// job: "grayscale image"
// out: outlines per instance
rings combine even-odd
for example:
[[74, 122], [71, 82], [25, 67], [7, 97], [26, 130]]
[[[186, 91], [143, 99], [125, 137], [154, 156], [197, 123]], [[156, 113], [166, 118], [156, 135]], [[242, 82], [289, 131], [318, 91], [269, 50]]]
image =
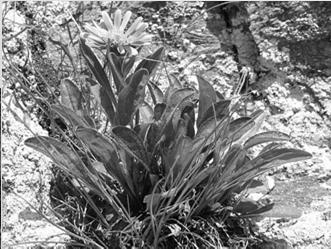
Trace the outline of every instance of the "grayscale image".
[[1, 248], [16, 249], [177, 249], [331, 249], [331, 2], [299, 1], [23, 1], [1, 1], [2, 35], [1, 126]]

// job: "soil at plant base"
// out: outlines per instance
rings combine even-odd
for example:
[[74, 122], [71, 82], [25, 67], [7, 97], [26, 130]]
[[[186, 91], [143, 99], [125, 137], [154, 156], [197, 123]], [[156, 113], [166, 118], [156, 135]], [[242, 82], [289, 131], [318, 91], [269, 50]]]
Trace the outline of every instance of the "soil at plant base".
[[[53, 225], [49, 221], [56, 224], [59, 222], [49, 208], [49, 183], [52, 176], [50, 169], [52, 168], [50, 160], [34, 150], [29, 148], [24, 145], [24, 140], [32, 136], [32, 134], [21, 121], [25, 121], [28, 126], [38, 135], [47, 135], [47, 132], [41, 129], [36, 120], [32, 120], [13, 104], [10, 104], [11, 112], [2, 103], [2, 163], [2, 199], [1, 204], [2, 218], [2, 224], [3, 228], [1, 237], [3, 245], [7, 248], [64, 248], [63, 244], [68, 238], [62, 230]], [[10, 103], [11, 94], [3, 99], [3, 103]], [[46, 244], [37, 241], [50, 242], [61, 242]]]

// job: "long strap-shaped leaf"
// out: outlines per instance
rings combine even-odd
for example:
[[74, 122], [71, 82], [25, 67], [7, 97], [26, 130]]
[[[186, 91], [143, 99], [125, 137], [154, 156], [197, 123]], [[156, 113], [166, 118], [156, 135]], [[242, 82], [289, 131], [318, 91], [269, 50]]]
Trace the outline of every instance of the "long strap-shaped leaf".
[[91, 88], [90, 88], [92, 93], [94, 96], [97, 102], [101, 104], [102, 107], [106, 113], [109, 119], [113, 125], [117, 124], [114, 108], [112, 101], [109, 97], [105, 88], [105, 87], [99, 84], [95, 81], [93, 79], [87, 78], [87, 80], [90, 84]]
[[229, 137], [233, 142], [239, 139], [253, 128], [255, 124], [254, 120], [249, 117], [243, 117], [236, 119], [231, 122], [230, 121], [229, 128], [230, 128], [229, 133]]
[[242, 213], [240, 214], [246, 217], [250, 217], [257, 216], [272, 209], [274, 205], [274, 203], [271, 203], [266, 205], [262, 205], [259, 203], [253, 200], [248, 198], [244, 198], [234, 207], [234, 211], [237, 212]]
[[268, 142], [283, 141], [287, 141], [291, 138], [286, 134], [281, 132], [275, 131], [269, 131], [261, 133], [260, 133], [253, 136], [247, 140], [244, 144], [244, 149], [246, 149], [246, 150], [256, 145]]
[[42, 153], [53, 160], [59, 167], [67, 173], [73, 176], [78, 178], [83, 181], [91, 187], [95, 186], [94, 185], [92, 179], [91, 180], [92, 173], [87, 170], [87, 165], [83, 165], [83, 163], [78, 155], [73, 151], [67, 147], [64, 143], [60, 142], [53, 138], [41, 136], [36, 136], [38, 137], [33, 137], [26, 140], [24, 144]]
[[[201, 118], [199, 124], [198, 122], [198, 127], [203, 124], [203, 122], [209, 119], [209, 118], [213, 118], [220, 119], [226, 115], [229, 115], [229, 108], [231, 101], [229, 100], [222, 100], [215, 103], [212, 103], [210, 107], [204, 112], [202, 117]], [[200, 107], [200, 102], [199, 105]]]
[[122, 67], [120, 59], [113, 53], [110, 53], [109, 56], [108, 56], [111, 69], [114, 82], [118, 93], [122, 90], [125, 85], [125, 81], [122, 73], [121, 70]]
[[158, 103], [162, 103], [163, 101], [164, 96], [160, 88], [154, 83], [150, 81], [147, 85], [151, 95], [154, 105], [156, 105]]
[[139, 63], [136, 69], [136, 73], [139, 69], [144, 68], [148, 70], [149, 75], [152, 75], [156, 69], [159, 64], [162, 57], [164, 53], [164, 48], [162, 47], [158, 49], [154, 52], [154, 53], [143, 60]]
[[145, 69], [140, 69], [133, 75], [129, 84], [125, 86], [119, 94], [118, 99], [117, 115], [116, 115], [120, 125], [127, 125], [131, 120], [133, 115], [137, 109], [139, 105], [143, 102], [143, 96], [145, 92], [145, 88], [147, 81], [148, 71]]
[[147, 171], [149, 171], [150, 170], [148, 166], [149, 162], [149, 159], [145, 148], [142, 141], [136, 132], [124, 126], [117, 126], [112, 129], [112, 131], [116, 137], [116, 139], [123, 143], [123, 144], [127, 147], [123, 149], [129, 150], [126, 152], [133, 155], [136, 159], [144, 165]]
[[112, 142], [101, 134], [95, 130], [90, 128], [85, 128], [79, 127], [76, 131], [77, 137], [83, 141], [88, 147], [97, 159], [103, 163], [108, 173], [116, 178], [123, 187], [130, 193], [134, 193], [133, 185], [132, 182], [123, 169], [120, 164], [116, 149]]
[[[106, 101], [108, 105], [107, 108], [103, 106], [106, 111], [108, 115], [113, 115], [113, 116], [109, 116], [109, 118], [112, 122], [114, 120], [114, 115], [116, 107], [117, 104], [116, 99], [107, 76], [94, 52], [86, 45], [84, 40], [81, 39], [80, 42], [82, 53], [84, 58], [85, 58], [90, 69], [100, 85], [101, 85], [103, 89], [106, 93], [106, 97], [105, 95], [101, 95], [102, 98], [108, 97], [110, 101]], [[109, 102], [111, 102], [111, 106], [110, 104], [109, 106]]]
[[113, 128], [113, 133], [117, 142], [116, 146], [117, 145], [120, 149], [120, 153], [123, 153], [122, 160], [127, 168], [128, 172], [133, 184], [135, 192], [141, 199], [147, 190], [146, 187], [150, 184], [147, 172], [150, 172], [148, 155], [142, 141], [136, 132], [124, 126], [118, 126]]
[[249, 161], [243, 166], [237, 168], [237, 172], [235, 172], [231, 175], [222, 175], [218, 185], [213, 190], [214, 195], [218, 197], [216, 198], [221, 201], [224, 200], [224, 195], [227, 195], [228, 191], [239, 186], [241, 186], [249, 182], [256, 177], [264, 173], [270, 169], [270, 168], [279, 166], [287, 163], [296, 162], [301, 160], [305, 160], [311, 158], [311, 154], [307, 152], [301, 150], [293, 149], [288, 149], [274, 149], [266, 152]]
[[89, 124], [85, 119], [78, 115], [72, 110], [64, 106], [57, 105], [53, 105], [52, 104], [51, 109], [55, 112], [66, 121], [70, 123], [71, 123], [72, 126], [77, 127], [77, 126], [88, 127], [89, 125]]
[[81, 91], [79, 89], [74, 83], [73, 81], [67, 78], [62, 80], [60, 85], [61, 97], [61, 104], [71, 109], [80, 116], [83, 116], [82, 95]]
[[312, 155], [308, 152], [296, 149], [282, 148], [280, 149], [275, 149], [267, 151], [264, 153], [251, 160], [244, 166], [238, 169], [238, 172], [233, 175], [233, 178], [243, 178], [249, 175], [258, 175], [263, 172], [273, 167], [276, 167], [288, 163], [309, 159]]
[[77, 85], [71, 80], [68, 78], [61, 80], [60, 90], [61, 92], [61, 104], [65, 107], [66, 107], [70, 109], [80, 117], [84, 118], [84, 122], [87, 122], [90, 126], [95, 127], [94, 121], [91, 118], [89, 114], [87, 109], [83, 108], [83, 97], [81, 92]]
[[213, 103], [215, 103], [217, 99], [216, 93], [214, 89], [210, 83], [200, 76], [197, 76], [198, 81], [199, 85], [199, 106], [197, 123], [198, 127], [199, 127], [203, 120], [202, 119], [205, 115], [205, 113], [209, 107], [211, 107]]
[[123, 77], [126, 78], [130, 72], [133, 67], [134, 63], [136, 59], [135, 55], [130, 57], [124, 58], [121, 69], [122, 71]]
[[167, 101], [167, 107], [171, 109], [172, 109], [178, 106], [178, 104], [188, 100], [188, 98], [190, 98], [194, 96], [195, 92], [192, 88], [184, 88], [180, 89], [176, 89], [171, 93], [169, 95]]

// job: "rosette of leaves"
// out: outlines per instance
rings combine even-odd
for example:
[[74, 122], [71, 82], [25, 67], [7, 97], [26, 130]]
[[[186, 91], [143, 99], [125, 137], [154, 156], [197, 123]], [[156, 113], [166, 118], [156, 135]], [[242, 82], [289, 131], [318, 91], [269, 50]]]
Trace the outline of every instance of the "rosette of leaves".
[[[126, 82], [116, 99], [117, 106], [109, 117], [112, 122], [111, 134], [107, 136], [95, 130], [83, 116], [80, 107], [79, 94], [70, 94], [72, 102], [71, 108], [57, 107], [53, 109], [73, 127], [73, 131], [85, 149], [89, 159], [84, 161], [73, 148], [69, 148], [54, 139], [46, 137], [38, 137], [27, 139], [26, 144], [42, 152], [53, 159], [56, 164], [78, 179], [94, 193], [109, 201], [110, 206], [115, 205], [115, 209], [124, 209], [129, 217], [143, 215], [146, 222], [143, 227], [147, 234], [153, 233], [154, 246], [161, 230], [159, 226], [171, 218], [188, 220], [193, 217], [210, 212], [218, 212], [232, 204], [231, 212], [248, 217], [255, 216], [271, 209], [273, 204], [263, 204], [244, 198], [234, 201], [233, 197], [246, 190], [254, 179], [272, 168], [287, 163], [311, 158], [309, 153], [295, 149], [282, 148], [278, 142], [288, 141], [290, 136], [276, 131], [256, 133], [263, 120], [263, 111], [257, 111], [248, 117], [233, 118], [237, 105], [218, 94], [207, 81], [199, 77], [199, 94], [194, 89], [181, 87], [180, 82], [174, 78], [170, 79], [170, 85], [165, 94], [154, 84], [149, 81], [148, 85], [153, 97], [154, 103], [137, 102], [136, 87], [148, 73], [146, 67], [140, 64]], [[107, 192], [107, 181], [115, 178], [122, 190], [116, 190], [117, 201], [110, 201]], [[255, 158], [250, 158], [249, 151], [253, 146], [268, 143]], [[133, 119], [138, 111], [142, 114], [140, 118]], [[160, 222], [151, 222], [149, 215]], [[120, 66], [115, 69], [120, 72]], [[183, 204], [186, 210], [183, 214]]]
[[[94, 51], [81, 40], [81, 49], [94, 78], [89, 79], [95, 89], [93, 93], [102, 106], [111, 125], [111, 132], [106, 135], [97, 130], [91, 118], [81, 91], [73, 81], [65, 79], [62, 83], [62, 105], [53, 105], [52, 109], [56, 115], [60, 116], [77, 139], [66, 144], [49, 137], [34, 137], [25, 141], [26, 145], [36, 149], [52, 159], [62, 169], [78, 181], [81, 186], [88, 189], [86, 196], [96, 195], [106, 202], [106, 207], [99, 207], [89, 202], [102, 226], [109, 230], [117, 220], [121, 220], [121, 228], [125, 227], [131, 231], [137, 231], [133, 221], [141, 221], [138, 234], [143, 242], [156, 247], [170, 234], [163, 231], [164, 227], [175, 220], [185, 225], [195, 217], [221, 213], [224, 220], [233, 213], [241, 217], [257, 216], [273, 208], [273, 203], [264, 204], [245, 198], [245, 192], [251, 185], [254, 179], [272, 168], [288, 163], [307, 159], [312, 156], [305, 151], [281, 147], [281, 142], [289, 141], [289, 136], [278, 131], [257, 132], [264, 118], [263, 111], [257, 111], [246, 117], [233, 118], [238, 106], [235, 101], [226, 99], [201, 77], [198, 77], [199, 91], [183, 87], [177, 77], [169, 76], [169, 86], [164, 93], [151, 78], [161, 60], [164, 49], [161, 48], [143, 60], [134, 68], [135, 56], [127, 57], [108, 51], [105, 64], [101, 64]], [[252, 158], [249, 153], [252, 148], [262, 144], [267, 144], [258, 155]], [[145, 95], [148, 90], [152, 100], [148, 102]], [[113, 180], [118, 183], [119, 187], [114, 187]], [[112, 75], [108, 78], [107, 68]]]

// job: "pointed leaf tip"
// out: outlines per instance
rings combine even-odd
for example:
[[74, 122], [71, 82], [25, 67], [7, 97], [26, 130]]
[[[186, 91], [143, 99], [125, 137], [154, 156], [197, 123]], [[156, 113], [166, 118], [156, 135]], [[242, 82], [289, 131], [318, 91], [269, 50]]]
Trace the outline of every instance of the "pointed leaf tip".
[[216, 92], [210, 83], [200, 76], [197, 76], [198, 81], [199, 85], [199, 106], [197, 123], [199, 127], [202, 122], [205, 114], [205, 113], [212, 105], [212, 104], [216, 102], [217, 98]]

